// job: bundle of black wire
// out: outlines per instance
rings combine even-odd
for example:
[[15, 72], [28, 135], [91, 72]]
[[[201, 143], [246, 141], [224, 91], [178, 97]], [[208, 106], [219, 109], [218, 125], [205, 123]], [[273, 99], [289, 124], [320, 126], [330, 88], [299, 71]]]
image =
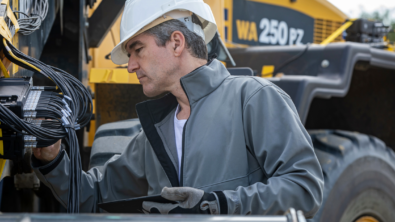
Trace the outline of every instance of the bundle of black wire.
[[[44, 120], [32, 118], [28, 118], [26, 121], [35, 125], [35, 126], [44, 128], [49, 130], [56, 131], [60, 134], [64, 134], [64, 138], [67, 134], [67, 133], [64, 127], [61, 122], [57, 119], [53, 120], [52, 119]], [[29, 137], [25, 137], [25, 141], [26, 147], [32, 146], [32, 143], [36, 142], [35, 143], [33, 148], [41, 148], [50, 146], [54, 144], [59, 140], [55, 139], [52, 139], [42, 140], [35, 138], [30, 137], [28, 136]]]
[[[56, 143], [58, 141], [56, 140], [48, 140], [50, 141], [37, 140], [35, 145], [37, 149], [38, 148], [41, 148], [50, 146]], [[29, 141], [24, 141], [27, 142]]]
[[[40, 73], [53, 81], [63, 94], [67, 101], [71, 111], [69, 116], [63, 115], [61, 119], [63, 126], [67, 132], [65, 139], [69, 146], [70, 171], [69, 195], [68, 200], [67, 211], [71, 213], [79, 213], [79, 186], [81, 178], [81, 161], [79, 153], [79, 146], [75, 130], [88, 124], [92, 117], [92, 99], [88, 91], [81, 82], [70, 74], [62, 70], [45, 64], [40, 61], [30, 57], [24, 54], [18, 50], [10, 43], [3, 38], [2, 44], [4, 53], [7, 58], [14, 63], [24, 68]], [[15, 130], [26, 131], [26, 134], [32, 135], [41, 140], [56, 139], [60, 139], [65, 136], [54, 130], [49, 130], [42, 127], [38, 127], [32, 124], [18, 118], [3, 106], [0, 106], [0, 120], [3, 124], [3, 119], [6, 119], [5, 124], [14, 124]]]
[[19, 17], [18, 22], [20, 28], [18, 32], [24, 35], [28, 35], [40, 28], [41, 24], [47, 15], [49, 6], [48, 4], [48, 0], [26, 0], [21, 2], [21, 4], [25, 3], [25, 10], [24, 12], [20, 11], [12, 11], [15, 13], [19, 13]]
[[[29, 111], [34, 113], [34, 118], [42, 118], [61, 119], [71, 115], [69, 105], [64, 98], [64, 96], [56, 92], [46, 91], [31, 91], [28, 97], [28, 101], [30, 102], [29, 106], [24, 107], [24, 111], [29, 115]], [[30, 137], [26, 137], [28, 138], [27, 142], [30, 142], [27, 147], [32, 146], [31, 142], [36, 142], [33, 148], [38, 148], [47, 147], [57, 142], [57, 140], [34, 140]], [[46, 128], [50, 128], [65, 131], [65, 129], [62, 125], [60, 121], [46, 121], [40, 122], [40, 126]]]
[[11, 111], [7, 108], [4, 105], [0, 104], [0, 121], [2, 125], [5, 125], [12, 129], [13, 131], [27, 135], [32, 135], [43, 141], [54, 140], [54, 139], [58, 140], [63, 138], [67, 135], [66, 131], [56, 130], [48, 128], [44, 128], [33, 123], [28, 122], [28, 121], [21, 119]]
[[[45, 91], [39, 91], [38, 90], [39, 94], [33, 94], [38, 91], [36, 91], [32, 91], [29, 95], [28, 100], [30, 103], [29, 99], [31, 100], [35, 98], [35, 96], [39, 95], [38, 99], [34, 103], [27, 107], [24, 107], [24, 111], [34, 111], [34, 118], [57, 118], [61, 119], [64, 115], [69, 117], [71, 111], [63, 95], [55, 92]], [[30, 117], [27, 112], [26, 117]]]

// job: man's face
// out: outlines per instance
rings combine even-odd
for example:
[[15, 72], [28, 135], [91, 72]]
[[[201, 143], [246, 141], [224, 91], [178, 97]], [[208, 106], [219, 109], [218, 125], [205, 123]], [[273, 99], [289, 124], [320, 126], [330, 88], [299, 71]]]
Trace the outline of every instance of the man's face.
[[171, 48], [168, 44], [164, 47], [159, 46], [156, 44], [155, 37], [151, 35], [143, 33], [128, 41], [126, 45], [126, 49], [129, 55], [128, 70], [131, 73], [135, 72], [143, 89], [144, 94], [149, 97], [154, 97], [169, 91], [169, 88], [176, 80], [173, 74], [177, 67], [177, 61], [172, 52]]

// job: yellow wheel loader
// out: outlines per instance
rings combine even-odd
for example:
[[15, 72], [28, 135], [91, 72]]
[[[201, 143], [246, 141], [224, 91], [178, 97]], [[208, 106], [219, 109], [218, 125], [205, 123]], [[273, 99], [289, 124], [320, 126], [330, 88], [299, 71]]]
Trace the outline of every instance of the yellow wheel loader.
[[[301, 119], [311, 136], [315, 147], [316, 154], [321, 164], [325, 179], [324, 203], [312, 221], [392, 221], [394, 217], [395, 197], [392, 193], [395, 188], [395, 155], [390, 147], [395, 147], [394, 127], [395, 119], [392, 114], [395, 107], [393, 86], [395, 82], [395, 55], [390, 42], [383, 41], [390, 28], [380, 22], [363, 20], [351, 19], [326, 0], [205, 0], [211, 7], [215, 14], [219, 29], [218, 33], [225, 48], [209, 46], [209, 50], [213, 48], [219, 59], [225, 62], [231, 74], [260, 76], [268, 79], [280, 87], [291, 96], [298, 110]], [[91, 167], [103, 165], [101, 158], [120, 154], [121, 150], [114, 154], [99, 144], [112, 144], [111, 137], [118, 142], [122, 148], [128, 142], [119, 140], [120, 137], [133, 137], [140, 127], [133, 105], [146, 99], [133, 75], [126, 81], [122, 82], [120, 72], [126, 73], [126, 68], [105, 65], [101, 62], [97, 62], [90, 71], [90, 82], [95, 83], [96, 117], [95, 123], [98, 128], [91, 152]], [[102, 62], [113, 45], [110, 39], [120, 40], [112, 34], [106, 37], [108, 45], [103, 45], [92, 50]], [[124, 104], [121, 109], [113, 109], [119, 104]], [[111, 32], [118, 33], [116, 25]], [[130, 119], [122, 122], [108, 123], [126, 119]], [[130, 96], [124, 97], [127, 92]]]

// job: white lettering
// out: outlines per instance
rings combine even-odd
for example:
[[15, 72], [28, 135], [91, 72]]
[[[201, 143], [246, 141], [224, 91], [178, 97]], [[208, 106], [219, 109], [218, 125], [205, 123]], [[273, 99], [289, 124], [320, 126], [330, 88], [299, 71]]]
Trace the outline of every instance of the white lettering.
[[289, 43], [289, 45], [294, 45], [294, 42], [297, 38], [297, 30], [294, 28], [290, 28]]
[[267, 44], [271, 43], [270, 42], [270, 40], [268, 35], [270, 27], [270, 23], [268, 19], [267, 18], [263, 18], [260, 22], [259, 28], [263, 30], [261, 34], [260, 33], [259, 42]]
[[271, 33], [270, 39], [270, 43], [273, 45], [277, 44], [278, 40], [278, 28], [277, 30], [278, 24], [278, 20], [273, 20], [275, 19], [271, 20], [270, 25], [270, 35]]
[[297, 40], [296, 45], [303, 45], [302, 41], [304, 34], [304, 30], [300, 29], [297, 30], [298, 35], [298, 39]]
[[278, 41], [280, 45], [286, 45], [288, 38], [288, 26], [286, 22], [282, 21], [281, 21], [278, 28]]
[[298, 29], [291, 27], [284, 21], [280, 21], [273, 19], [270, 20], [266, 18], [262, 18], [259, 24], [259, 27], [262, 31], [259, 36], [259, 42], [265, 44], [278, 45], [276, 44], [283, 45], [303, 45], [302, 41], [304, 36], [304, 29]]

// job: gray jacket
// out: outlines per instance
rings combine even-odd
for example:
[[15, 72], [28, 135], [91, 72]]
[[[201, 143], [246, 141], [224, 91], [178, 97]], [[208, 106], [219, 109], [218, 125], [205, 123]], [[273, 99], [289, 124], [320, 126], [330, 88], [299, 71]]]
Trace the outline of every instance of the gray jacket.
[[[82, 173], [80, 212], [97, 212], [96, 203], [149, 195], [160, 194], [163, 187], [187, 186], [201, 189], [207, 192], [218, 191], [221, 214], [283, 214], [290, 206], [304, 211], [307, 217], [312, 217], [321, 205], [323, 188], [323, 175], [318, 161], [314, 152], [311, 140], [300, 120], [294, 105], [289, 96], [276, 86], [263, 78], [251, 77], [230, 76], [226, 68], [216, 59], [209, 64], [201, 67], [181, 78], [181, 84], [190, 102], [191, 114], [184, 128], [183, 137], [183, 151], [180, 181], [178, 179], [178, 160], [176, 150], [173, 120], [177, 102], [173, 95], [169, 94], [160, 99], [140, 103], [136, 107], [143, 130], [133, 139], [120, 157], [110, 159], [102, 172], [95, 168]], [[40, 166], [37, 160], [33, 157], [32, 165], [40, 180], [50, 188], [57, 199], [65, 206], [67, 205], [70, 158], [62, 150], [54, 161], [44, 166]]]

